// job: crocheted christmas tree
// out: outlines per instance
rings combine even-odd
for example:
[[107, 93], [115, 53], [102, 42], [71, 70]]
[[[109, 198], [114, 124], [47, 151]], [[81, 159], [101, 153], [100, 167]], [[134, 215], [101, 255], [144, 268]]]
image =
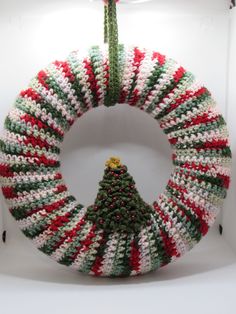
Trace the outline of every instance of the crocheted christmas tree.
[[87, 218], [97, 225], [97, 227], [109, 232], [124, 232], [126, 233], [139, 232], [142, 227], [151, 224], [151, 214], [154, 210], [149, 205], [144, 202], [135, 186], [135, 182], [131, 175], [129, 174], [126, 166], [121, 164], [120, 159], [116, 157], [111, 157], [106, 163], [103, 179], [99, 182], [100, 187], [94, 204], [88, 208], [87, 214]]

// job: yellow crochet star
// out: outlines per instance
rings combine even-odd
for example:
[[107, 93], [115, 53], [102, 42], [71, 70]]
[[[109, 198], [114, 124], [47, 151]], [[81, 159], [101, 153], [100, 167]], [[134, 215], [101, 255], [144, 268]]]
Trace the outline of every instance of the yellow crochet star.
[[111, 157], [110, 158], [110, 159], [106, 161], [106, 165], [105, 163], [106, 167], [108, 167], [114, 169], [122, 166], [121, 161], [120, 163], [120, 158], [118, 157], [113, 157], [115, 156]]

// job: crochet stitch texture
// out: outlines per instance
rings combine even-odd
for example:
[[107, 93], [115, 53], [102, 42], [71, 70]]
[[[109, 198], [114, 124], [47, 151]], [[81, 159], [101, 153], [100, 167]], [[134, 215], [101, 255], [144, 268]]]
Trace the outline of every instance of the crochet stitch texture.
[[119, 105], [128, 104], [150, 114], [160, 125], [173, 149], [173, 171], [166, 187], [157, 200], [151, 205], [147, 205], [151, 213], [147, 223], [139, 230], [106, 230], [94, 220], [88, 219], [87, 212], [88, 207], [78, 203], [68, 190], [60, 172], [60, 146], [65, 134], [76, 120], [90, 109], [107, 104], [109, 95], [109, 67], [107, 47], [93, 46], [86, 57], [78, 51], [72, 52], [66, 61], [54, 61], [34, 78], [27, 89], [21, 91], [5, 121], [5, 130], [0, 142], [0, 175], [2, 190], [11, 212], [25, 235], [33, 241], [37, 248], [58, 262], [84, 273], [100, 276], [125, 276], [142, 274], [166, 265], [190, 250], [207, 232], [214, 222], [223, 202], [229, 183], [229, 168], [231, 157], [226, 124], [208, 90], [194, 78], [193, 74], [187, 71], [176, 62], [157, 52], [135, 47], [125, 47], [119, 44], [119, 72], [120, 78]]

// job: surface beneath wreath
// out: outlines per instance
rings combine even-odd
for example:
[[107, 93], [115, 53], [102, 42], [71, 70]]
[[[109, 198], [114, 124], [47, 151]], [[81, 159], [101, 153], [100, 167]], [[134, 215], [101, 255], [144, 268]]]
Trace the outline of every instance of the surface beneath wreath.
[[93, 313], [100, 314], [133, 313], [137, 314], [146, 312], [155, 313], [154, 309], [158, 312], [181, 314], [190, 313], [204, 313], [213, 314], [224, 313], [229, 314], [235, 312], [234, 305], [236, 278], [236, 257], [219, 234], [215, 226], [206, 237], [189, 253], [177, 261], [153, 273], [137, 277], [122, 279], [95, 278], [79, 274], [56, 263], [36, 250], [31, 243], [20, 234], [17, 238], [9, 238], [7, 243], [0, 252], [0, 305], [1, 313], [13, 314], [46, 313]]

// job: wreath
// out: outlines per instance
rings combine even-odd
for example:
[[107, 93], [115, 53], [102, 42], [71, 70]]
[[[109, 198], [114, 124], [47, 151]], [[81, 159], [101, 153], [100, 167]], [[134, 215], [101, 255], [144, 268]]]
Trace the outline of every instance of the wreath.
[[[25, 235], [32, 240], [38, 249], [61, 264], [69, 266], [81, 272], [99, 276], [130, 276], [148, 272], [168, 264], [188, 251], [205, 235], [214, 222], [224, 199], [229, 185], [229, 167], [231, 156], [225, 120], [219, 112], [209, 91], [194, 78], [193, 74], [187, 71], [175, 61], [157, 52], [136, 47], [126, 47], [109, 43], [109, 47], [93, 46], [85, 57], [78, 51], [73, 51], [65, 61], [56, 61], [40, 72], [31, 82], [28, 88], [20, 92], [14, 106], [5, 119], [5, 130], [0, 142], [0, 171], [2, 190], [11, 212]], [[143, 200], [136, 188], [134, 179], [118, 157], [112, 157], [106, 162], [105, 169], [94, 204], [87, 206], [78, 203], [68, 190], [60, 171], [60, 145], [66, 133], [77, 119], [91, 109], [103, 105], [110, 106], [117, 103], [130, 105], [147, 113], [157, 120], [173, 149], [173, 171], [163, 193], [150, 205]], [[115, 15], [115, 2], [110, 0], [105, 10], [108, 21], [108, 33], [114, 31], [108, 19]]]

